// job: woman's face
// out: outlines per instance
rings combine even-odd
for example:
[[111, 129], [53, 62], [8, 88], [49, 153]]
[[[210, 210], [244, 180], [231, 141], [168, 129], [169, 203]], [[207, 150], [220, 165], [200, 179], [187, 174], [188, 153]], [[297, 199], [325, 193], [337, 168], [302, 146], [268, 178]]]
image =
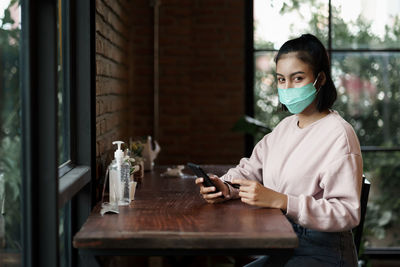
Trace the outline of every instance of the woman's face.
[[302, 87], [303, 86], [310, 83], [313, 83], [315, 78], [312, 70], [310, 66], [306, 63], [297, 58], [297, 52], [292, 52], [281, 56], [281, 57], [277, 62], [276, 68], [276, 72], [278, 88], [282, 89]]

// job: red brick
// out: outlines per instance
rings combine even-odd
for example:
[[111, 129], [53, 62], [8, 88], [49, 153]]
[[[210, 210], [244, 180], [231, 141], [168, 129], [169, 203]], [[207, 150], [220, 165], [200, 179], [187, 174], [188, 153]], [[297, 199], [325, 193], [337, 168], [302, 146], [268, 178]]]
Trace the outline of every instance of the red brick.
[[119, 1], [113, 0], [103, 0], [104, 4], [115, 13], [118, 15], [116, 15], [122, 22], [123, 20], [124, 24], [129, 24], [130, 21], [129, 12], [128, 13], [129, 8], [128, 6], [124, 6], [119, 3]]
[[104, 36], [108, 38], [111, 42], [120, 47], [126, 47], [127, 43], [127, 39], [123, 37], [114, 29], [113, 29], [111, 25], [105, 22], [103, 18], [98, 14], [97, 13], [95, 18], [96, 26], [96, 33], [102, 34]]
[[96, 71], [97, 75], [99, 75], [121, 79], [127, 79], [127, 68], [122, 65], [117, 63], [98, 54], [97, 56], [96, 54]]
[[119, 17], [113, 12], [113, 9], [111, 9], [107, 6], [106, 6], [102, 0], [96, 0], [96, 8], [97, 14], [103, 18], [108, 24], [112, 26], [113, 29], [123, 36], [127, 38], [128, 36], [129, 26], [123, 23]]
[[102, 36], [98, 34], [96, 34], [96, 53], [104, 56], [105, 57], [122, 64], [127, 64], [127, 59], [126, 55], [128, 50], [117, 46], [106, 39]]

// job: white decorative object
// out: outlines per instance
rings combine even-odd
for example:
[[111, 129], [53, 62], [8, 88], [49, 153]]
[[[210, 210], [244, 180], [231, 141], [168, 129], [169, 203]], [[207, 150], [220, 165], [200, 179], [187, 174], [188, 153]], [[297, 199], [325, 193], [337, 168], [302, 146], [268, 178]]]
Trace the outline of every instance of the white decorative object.
[[157, 141], [154, 141], [154, 148], [153, 148], [151, 135], [150, 137], [149, 135], [147, 138], [146, 144], [145, 142], [144, 145], [142, 154], [144, 158], [144, 171], [153, 170], [154, 166], [154, 161], [156, 158], [161, 149]]
[[167, 169], [162, 175], [162, 176], [179, 177], [184, 177], [184, 175], [182, 171], [184, 169], [184, 165], [179, 165], [174, 168], [167, 168]]

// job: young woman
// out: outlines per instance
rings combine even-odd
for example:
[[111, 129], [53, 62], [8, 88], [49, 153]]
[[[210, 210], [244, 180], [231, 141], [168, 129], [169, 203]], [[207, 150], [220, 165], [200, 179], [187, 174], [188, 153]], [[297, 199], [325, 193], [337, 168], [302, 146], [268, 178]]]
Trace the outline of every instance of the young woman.
[[[300, 37], [286, 42], [280, 49], [276, 57], [276, 74], [279, 99], [285, 109], [294, 114], [283, 119], [272, 132], [268, 134], [256, 145], [250, 158], [243, 158], [238, 165], [219, 178], [215, 176], [210, 177], [221, 192], [214, 193], [215, 187], [202, 187], [202, 178], [195, 179], [206, 202], [214, 203], [236, 198], [248, 204], [262, 207], [282, 209], [291, 223], [299, 239], [299, 246], [285, 266], [357, 266], [357, 259], [351, 229], [359, 224], [360, 212], [360, 196], [362, 177], [362, 159], [359, 142], [353, 128], [335, 111], [331, 109], [337, 95], [331, 76], [328, 55], [322, 43], [313, 35], [305, 34]], [[273, 258], [263, 257], [248, 266], [267, 266]], [[229, 183], [240, 184], [240, 189], [233, 188]]]

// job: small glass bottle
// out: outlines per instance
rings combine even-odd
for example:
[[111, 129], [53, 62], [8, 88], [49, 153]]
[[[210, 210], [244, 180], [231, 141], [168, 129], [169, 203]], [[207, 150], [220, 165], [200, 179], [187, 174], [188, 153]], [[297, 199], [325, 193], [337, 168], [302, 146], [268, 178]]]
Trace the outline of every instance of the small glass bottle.
[[120, 199], [118, 203], [120, 206], [127, 205], [129, 205], [130, 201], [129, 191], [130, 191], [129, 185], [130, 179], [130, 173], [131, 165], [129, 161], [130, 160], [123, 160], [122, 164], [121, 165], [121, 177], [120, 184], [121, 188], [120, 189], [121, 195]]

